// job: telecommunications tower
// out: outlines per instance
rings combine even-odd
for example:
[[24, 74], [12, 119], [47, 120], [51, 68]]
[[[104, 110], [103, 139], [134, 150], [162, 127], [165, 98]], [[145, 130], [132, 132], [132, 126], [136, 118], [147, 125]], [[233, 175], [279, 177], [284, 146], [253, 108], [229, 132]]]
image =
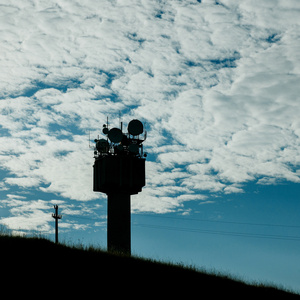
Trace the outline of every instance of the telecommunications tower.
[[[128, 123], [128, 133], [123, 133], [122, 129], [123, 125], [121, 122], [121, 129], [117, 128], [113, 128], [109, 129], [108, 123], [103, 125], [103, 133], [108, 137], [105, 139], [95, 139], [96, 144], [94, 154], [95, 161], [94, 164], [94, 180], [93, 191], [106, 193], [108, 198], [107, 205], [107, 247], [109, 251], [114, 250], [129, 254], [131, 253], [131, 224], [130, 201], [130, 196], [138, 193], [142, 191], [142, 187], [145, 186], [145, 159], [146, 155], [143, 151], [143, 143], [146, 139], [146, 135], [143, 124], [138, 120], [134, 119]], [[143, 134], [142, 138], [139, 137]]]

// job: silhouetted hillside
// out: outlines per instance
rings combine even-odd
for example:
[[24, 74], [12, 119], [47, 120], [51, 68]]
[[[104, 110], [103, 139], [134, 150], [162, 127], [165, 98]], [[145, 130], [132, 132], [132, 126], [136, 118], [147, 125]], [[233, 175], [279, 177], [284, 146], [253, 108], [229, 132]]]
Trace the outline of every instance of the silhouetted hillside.
[[129, 297], [142, 299], [154, 296], [159, 297], [183, 296], [187, 299], [207, 299], [213, 297], [221, 297], [228, 296], [240, 299], [247, 297], [277, 297], [276, 299], [300, 299], [300, 296], [269, 287], [259, 287], [250, 285], [224, 277], [202, 273], [191, 269], [169, 264], [158, 263], [148, 260], [108, 253], [94, 249], [86, 250], [55, 244], [45, 239], [2, 236], [0, 240], [2, 263], [1, 271], [2, 277], [2, 294], [8, 292], [17, 295], [37, 295], [43, 298], [51, 296], [60, 298], [78, 296], [76, 299], [82, 298], [87, 299], [92, 298]]

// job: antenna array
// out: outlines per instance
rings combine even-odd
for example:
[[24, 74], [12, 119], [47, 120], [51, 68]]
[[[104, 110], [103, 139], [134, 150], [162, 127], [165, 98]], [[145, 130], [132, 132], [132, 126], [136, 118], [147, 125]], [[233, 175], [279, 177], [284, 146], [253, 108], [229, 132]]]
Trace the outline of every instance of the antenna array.
[[[113, 128], [109, 129], [108, 124], [104, 124], [102, 132], [106, 135], [106, 139], [94, 139], [96, 145], [94, 149], [94, 154], [96, 159], [102, 156], [112, 155], [144, 157], [148, 156], [143, 151], [143, 146], [142, 144], [146, 139], [147, 134], [141, 121], [135, 119], [130, 121], [127, 128], [128, 132], [124, 134], [122, 130], [123, 126], [121, 121], [121, 129], [117, 128]], [[140, 137], [144, 132], [144, 135], [142, 139]]]

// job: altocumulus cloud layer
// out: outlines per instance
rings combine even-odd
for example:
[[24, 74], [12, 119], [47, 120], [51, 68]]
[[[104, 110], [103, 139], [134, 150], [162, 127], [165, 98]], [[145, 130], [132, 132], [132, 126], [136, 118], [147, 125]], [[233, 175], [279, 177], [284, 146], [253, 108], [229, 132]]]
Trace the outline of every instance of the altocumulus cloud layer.
[[299, 20], [300, 4], [299, 0], [245, 1], [230, 0], [218, 1], [88, 1], [63, 0], [47, 1], [1, 0], [0, 111], [0, 166], [3, 174], [1, 189], [9, 194], [1, 205], [14, 205], [11, 214], [20, 216], [19, 205], [26, 212], [43, 212], [44, 201], [29, 199], [32, 207], [11, 193], [16, 187], [54, 194], [61, 199], [87, 201], [100, 196], [92, 192], [92, 175], [93, 153], [88, 148], [88, 131], [95, 138], [109, 115], [112, 126], [118, 126], [119, 111], [125, 124], [135, 117], [147, 123], [148, 138], [144, 146], [149, 153], [147, 165], [147, 188], [133, 200], [133, 210], [164, 212], [181, 208], [184, 201], [206, 201], [207, 193], [241, 193], [245, 184], [250, 181], [262, 184], [273, 184], [280, 181], [300, 182], [300, 87], [299, 80], [300, 64]]

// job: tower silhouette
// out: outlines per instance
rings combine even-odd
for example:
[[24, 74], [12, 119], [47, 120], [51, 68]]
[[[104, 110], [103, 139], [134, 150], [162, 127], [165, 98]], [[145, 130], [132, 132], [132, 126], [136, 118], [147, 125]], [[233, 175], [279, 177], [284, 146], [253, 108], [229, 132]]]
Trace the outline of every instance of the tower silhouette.
[[[96, 145], [94, 155], [95, 160], [94, 165], [94, 181], [93, 190], [97, 192], [107, 193], [107, 247], [109, 251], [118, 251], [129, 254], [131, 253], [131, 213], [130, 196], [138, 193], [142, 191], [142, 187], [145, 186], [145, 159], [146, 155], [143, 151], [143, 143], [146, 138], [146, 132], [144, 132], [143, 124], [138, 120], [131, 120], [128, 125], [128, 133], [123, 133], [121, 124], [121, 129], [117, 128], [108, 129], [108, 124], [103, 125], [103, 133], [107, 135], [107, 139], [95, 139]], [[140, 135], [144, 133], [144, 138], [140, 140]]]

